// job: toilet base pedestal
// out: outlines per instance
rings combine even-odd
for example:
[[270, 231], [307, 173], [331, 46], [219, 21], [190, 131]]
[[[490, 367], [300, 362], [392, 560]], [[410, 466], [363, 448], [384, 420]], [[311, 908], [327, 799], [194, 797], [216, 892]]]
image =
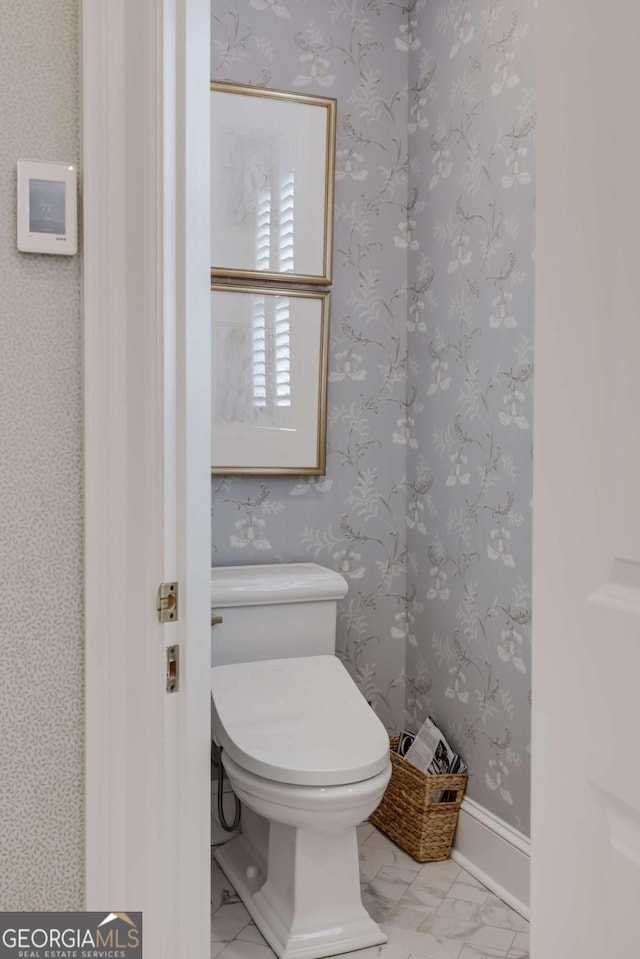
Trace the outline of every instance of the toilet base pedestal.
[[360, 891], [356, 827], [336, 833], [327, 833], [271, 822], [269, 826], [268, 864], [266, 869], [252, 846], [240, 835], [215, 851], [215, 857], [236, 890], [265, 939], [280, 959], [319, 959], [385, 943], [388, 939], [363, 908]]

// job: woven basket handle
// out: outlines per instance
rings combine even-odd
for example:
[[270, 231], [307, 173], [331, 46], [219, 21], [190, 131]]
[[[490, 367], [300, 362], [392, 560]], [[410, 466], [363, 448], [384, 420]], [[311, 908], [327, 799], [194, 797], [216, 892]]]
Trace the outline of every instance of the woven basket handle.
[[433, 802], [433, 805], [437, 805], [448, 806], [456, 804], [460, 805], [464, 794], [465, 788], [464, 786], [456, 789], [448, 788], [444, 788], [440, 785], [436, 785], [428, 787], [429, 799], [429, 804], [432, 804], [431, 795], [434, 793], [455, 793], [454, 799], [450, 799], [445, 802]]

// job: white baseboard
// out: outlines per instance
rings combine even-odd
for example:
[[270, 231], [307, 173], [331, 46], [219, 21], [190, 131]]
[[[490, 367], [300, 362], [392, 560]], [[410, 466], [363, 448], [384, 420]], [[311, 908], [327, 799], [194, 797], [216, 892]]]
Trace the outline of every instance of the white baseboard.
[[451, 857], [455, 861], [526, 919], [529, 919], [529, 893], [530, 839], [473, 800], [465, 797], [461, 807]]

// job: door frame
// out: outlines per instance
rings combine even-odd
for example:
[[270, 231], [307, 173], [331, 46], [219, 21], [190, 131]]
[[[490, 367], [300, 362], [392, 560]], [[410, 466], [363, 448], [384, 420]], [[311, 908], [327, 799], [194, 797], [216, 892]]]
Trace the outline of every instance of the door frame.
[[[85, 775], [86, 779], [85, 876], [86, 909], [143, 911], [145, 954], [175, 959], [209, 954], [209, 778], [210, 441], [209, 144], [209, 0], [82, 0], [83, 254], [85, 471]], [[160, 626], [156, 609], [157, 586], [166, 579], [180, 581], [179, 622]], [[180, 643], [181, 690], [170, 698], [165, 691], [165, 646]]]

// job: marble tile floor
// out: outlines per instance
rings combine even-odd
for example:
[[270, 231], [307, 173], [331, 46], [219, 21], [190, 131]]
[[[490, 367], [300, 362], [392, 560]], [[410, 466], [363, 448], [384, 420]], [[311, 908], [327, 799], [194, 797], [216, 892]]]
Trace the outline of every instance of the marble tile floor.
[[[529, 924], [453, 861], [422, 864], [416, 862], [368, 822], [358, 826], [363, 903], [388, 936], [389, 943], [349, 954], [350, 959], [497, 959], [529, 959]], [[274, 959], [274, 954], [266, 943], [230, 884], [212, 857], [212, 898], [211, 959]]]

